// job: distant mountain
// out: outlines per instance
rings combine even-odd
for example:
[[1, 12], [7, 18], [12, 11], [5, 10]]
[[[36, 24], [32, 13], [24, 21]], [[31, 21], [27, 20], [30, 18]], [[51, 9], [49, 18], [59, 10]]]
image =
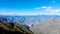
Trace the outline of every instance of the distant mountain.
[[[25, 25], [29, 27], [31, 27], [35, 25], [36, 23], [40, 22], [39, 16], [1, 16], [3, 17], [2, 20], [5, 20], [3, 18], [7, 19], [7, 22], [11, 22], [16, 23], [14, 22]], [[0, 18], [0, 20], [1, 20], [1, 19]]]
[[[4, 17], [0, 20], [5, 21], [11, 22], [16, 23], [14, 22], [21, 24], [29, 26], [27, 27], [32, 27], [36, 25], [36, 24], [43, 23], [47, 21], [49, 21], [53, 19], [54, 18], [60, 18], [60, 16], [54, 15], [42, 15], [30, 16], [10, 16], [5, 15], [1, 16]], [[0, 18], [1, 18], [1, 17], [0, 16]], [[4, 18], [4, 19], [3, 20], [3, 18]]]
[[0, 17], [0, 22], [7, 22], [7, 19], [1, 16]]
[[[18, 23], [16, 22], [12, 22], [13, 20], [14, 19], [10, 20], [11, 19], [8, 17], [6, 18], [5, 18], [2, 16], [0, 16], [0, 22], [4, 23], [7, 22]], [[29, 30], [30, 27], [29, 26], [24, 24], [24, 26], [28, 28]], [[21, 22], [23, 21], [21, 20], [20, 20]], [[8, 20], [7, 18], [8, 18], [9, 18]], [[22, 23], [22, 25], [23, 25], [23, 24]]]
[[51, 20], [55, 18], [60, 18], [60, 16], [54, 15], [42, 15], [30, 16], [10, 16], [4, 15], [1, 17], [6, 18], [1, 20], [5, 21], [7, 19], [8, 22], [19, 23], [17, 24], [22, 24], [29, 27], [33, 27], [38, 24], [41, 23], [43, 23]]
[[[48, 24], [51, 22], [52, 23], [53, 22], [53, 23], [57, 23], [58, 22], [58, 23], [60, 23], [59, 19], [60, 20], [60, 16], [57, 16], [57, 15], [37, 15], [37, 16], [2, 16], [3, 17], [2, 20], [4, 22], [4, 21], [7, 21], [7, 22], [13, 22], [13, 23], [21, 24], [24, 25], [27, 28], [33, 31], [34, 33], [36, 33], [36, 34], [40, 34], [40, 30], [42, 31], [42, 30], [44, 30], [45, 27], [47, 27]], [[44, 27], [40, 29], [40, 27]], [[8, 19], [6, 20], [6, 19]], [[45, 23], [47, 23], [45, 24]], [[50, 26], [49, 27], [50, 28]], [[1, 19], [0, 20], [1, 20]], [[56, 21], [57, 21], [57, 22]], [[43, 25], [44, 24], [44, 25]], [[45, 25], [46, 25], [46, 26]], [[44, 26], [45, 26], [45, 27]]]
[[[36, 25], [30, 29], [34, 32], [34, 34], [60, 34], [60, 16], [51, 16], [51, 17], [50, 16], [49, 17], [47, 16], [40, 18], [44, 20], [41, 20], [41, 23]], [[48, 17], [48, 18], [47, 18]], [[43, 18], [44, 18], [44, 19]]]

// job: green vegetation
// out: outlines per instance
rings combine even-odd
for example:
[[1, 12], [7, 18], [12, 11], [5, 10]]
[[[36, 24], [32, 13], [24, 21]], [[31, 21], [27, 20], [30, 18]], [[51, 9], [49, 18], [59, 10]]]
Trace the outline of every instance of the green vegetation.
[[6, 22], [7, 23], [0, 23], [0, 33], [3, 34], [8, 34], [6, 33], [10, 34], [13, 33], [24, 34], [33, 34], [33, 32], [32, 31], [28, 29], [24, 26], [20, 24], [18, 24]]

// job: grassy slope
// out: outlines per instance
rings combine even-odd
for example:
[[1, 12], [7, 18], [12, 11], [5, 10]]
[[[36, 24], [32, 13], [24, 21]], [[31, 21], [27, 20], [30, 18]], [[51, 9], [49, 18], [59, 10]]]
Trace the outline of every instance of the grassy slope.
[[32, 31], [31, 31], [22, 25], [13, 23], [14, 26], [11, 26], [12, 23], [0, 23], [0, 33], [5, 33], [9, 32], [10, 33], [15, 33], [26, 34], [33, 34]]

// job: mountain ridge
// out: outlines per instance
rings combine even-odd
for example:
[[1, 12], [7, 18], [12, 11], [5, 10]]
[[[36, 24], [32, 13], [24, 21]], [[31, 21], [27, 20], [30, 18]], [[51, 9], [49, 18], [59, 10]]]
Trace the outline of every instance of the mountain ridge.
[[8, 22], [4, 23], [0, 23], [0, 34], [4, 34], [2, 33], [6, 34], [10, 33], [9, 34], [15, 33], [22, 34], [33, 34], [33, 32], [32, 31], [28, 29], [24, 26], [20, 24], [11, 23], [10, 21], [10, 23]]

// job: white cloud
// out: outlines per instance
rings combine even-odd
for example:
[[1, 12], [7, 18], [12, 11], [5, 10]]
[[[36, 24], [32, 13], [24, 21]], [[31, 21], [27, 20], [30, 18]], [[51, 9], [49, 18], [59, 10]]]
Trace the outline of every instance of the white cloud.
[[33, 9], [35, 10], [40, 10], [40, 7], [36, 8]]
[[2, 11], [1, 10], [0, 15], [11, 15], [9, 16], [16, 15], [20, 16], [31, 15], [38, 15], [38, 13], [32, 13], [34, 12], [30, 13], [22, 12], [24, 13], [20, 12], [22, 13], [18, 12], [8, 12]]
[[0, 15], [15, 15], [15, 13], [3, 11], [2, 12], [1, 10]]
[[[40, 6], [38, 10], [40, 11], [40, 15], [43, 15], [41, 14], [46, 15], [60, 15], [60, 9], [56, 9], [52, 7], [42, 6], [41, 8]], [[42, 12], [41, 10], [42, 8]], [[36, 9], [36, 8], [35, 7], [35, 9]]]
[[48, 8], [49, 9], [53, 7], [50, 7], [42, 6], [41, 8]]
[[48, 8], [46, 6], [42, 6], [41, 8]]

